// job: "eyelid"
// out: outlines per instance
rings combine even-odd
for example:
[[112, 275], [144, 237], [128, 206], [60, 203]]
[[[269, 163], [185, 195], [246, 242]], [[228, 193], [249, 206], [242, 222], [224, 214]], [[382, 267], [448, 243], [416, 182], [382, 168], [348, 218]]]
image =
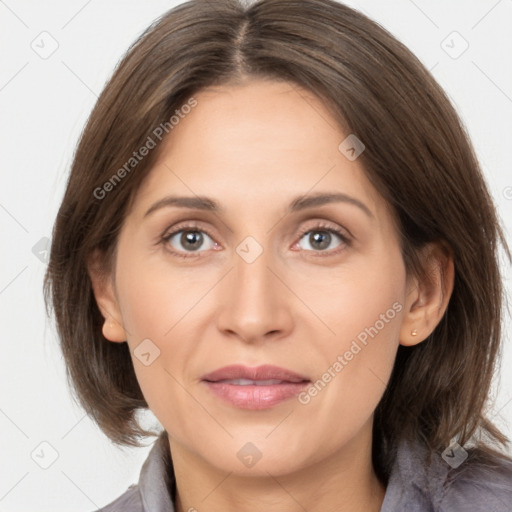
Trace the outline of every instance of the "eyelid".
[[309, 225], [309, 228], [304, 228], [304, 231], [298, 231], [302, 235], [306, 232], [312, 229], [319, 229], [320, 227], [326, 229], [331, 229], [339, 232], [347, 238], [351, 240], [355, 240], [356, 238], [352, 233], [348, 227], [346, 227], [345, 223], [341, 224], [338, 222], [328, 220], [320, 215], [323, 215], [321, 214], [317, 216], [311, 217], [311, 215], [304, 220], [303, 218], [299, 219], [299, 223], [302, 224]]
[[301, 228], [298, 233], [298, 236], [302, 237], [302, 236], [310, 231], [326, 229], [324, 230], [331, 230], [343, 236], [348, 239], [352, 239], [353, 237], [349, 230], [336, 224], [332, 222], [321, 219], [313, 219], [308, 227]]
[[169, 239], [176, 234], [181, 231], [200, 231], [206, 233], [210, 238], [214, 239], [214, 237], [207, 227], [201, 226], [201, 221], [192, 220], [190, 221], [183, 221], [183, 224], [179, 222], [171, 228], [167, 228], [161, 238], [165, 239]]

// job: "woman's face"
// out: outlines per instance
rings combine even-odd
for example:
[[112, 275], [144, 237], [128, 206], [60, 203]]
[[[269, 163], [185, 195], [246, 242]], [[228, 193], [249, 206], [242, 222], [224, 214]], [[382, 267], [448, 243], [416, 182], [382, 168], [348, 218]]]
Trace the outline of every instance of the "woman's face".
[[[224, 471], [282, 475], [321, 461], [359, 442], [370, 440], [373, 413], [388, 382], [399, 343], [408, 287], [397, 232], [386, 203], [367, 179], [356, 155], [346, 138], [324, 105], [311, 93], [285, 82], [251, 81], [242, 86], [208, 89], [194, 96], [198, 103], [171, 131], [159, 159], [138, 192], [119, 236], [114, 285], [116, 302], [113, 313], [124, 329], [131, 353], [138, 381], [151, 409], [168, 433], [173, 445]], [[270, 364], [295, 373], [310, 382], [243, 386], [241, 381], [214, 385], [203, 380], [207, 374], [230, 365], [257, 366]], [[188, 206], [167, 200], [171, 197], [189, 198]], [[318, 198], [334, 194], [343, 195], [330, 202]]]

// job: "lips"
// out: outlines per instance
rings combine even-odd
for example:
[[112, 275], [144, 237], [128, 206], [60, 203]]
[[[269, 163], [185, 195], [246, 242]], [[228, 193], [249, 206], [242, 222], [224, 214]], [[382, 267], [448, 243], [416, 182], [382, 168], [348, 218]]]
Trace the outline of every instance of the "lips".
[[[284, 383], [293, 383], [310, 382], [307, 377], [294, 372], [290, 370], [271, 365], [264, 365], [256, 367], [249, 367], [241, 365], [231, 365], [216, 370], [203, 376], [202, 380], [210, 382], [226, 382], [237, 385], [268, 385]], [[267, 383], [264, 381], [277, 381]]]
[[234, 365], [221, 368], [202, 377], [202, 381], [211, 393], [222, 400], [223, 402], [240, 409], [257, 410], [269, 409], [291, 399], [302, 391], [309, 385], [310, 381], [307, 377], [280, 367], [269, 365], [265, 365], [257, 367], [249, 367], [241, 365]]

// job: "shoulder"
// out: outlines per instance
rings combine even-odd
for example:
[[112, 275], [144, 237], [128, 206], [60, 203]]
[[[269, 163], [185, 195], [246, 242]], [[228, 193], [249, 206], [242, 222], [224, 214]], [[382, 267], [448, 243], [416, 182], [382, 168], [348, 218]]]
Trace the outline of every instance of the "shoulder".
[[112, 502], [93, 512], [144, 512], [144, 509], [138, 485], [131, 485], [124, 493]]
[[[417, 440], [409, 441], [402, 439], [399, 445], [389, 479], [381, 512], [413, 511], [446, 512], [511, 512], [512, 496], [512, 461], [485, 453], [481, 450], [473, 448], [466, 451], [460, 448], [454, 453], [431, 452], [425, 445]], [[460, 464], [454, 464], [453, 455], [459, 456]]]
[[444, 512], [462, 510], [470, 510], [476, 512], [484, 511], [501, 512], [510, 512], [512, 504], [512, 461], [489, 456], [479, 451], [473, 451], [461, 466], [448, 472], [445, 479], [439, 504], [439, 511]]

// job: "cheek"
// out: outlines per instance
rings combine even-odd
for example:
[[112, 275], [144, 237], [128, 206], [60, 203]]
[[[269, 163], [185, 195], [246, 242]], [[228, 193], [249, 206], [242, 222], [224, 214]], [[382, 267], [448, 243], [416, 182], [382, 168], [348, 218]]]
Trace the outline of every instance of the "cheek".
[[[129, 331], [128, 340], [137, 380], [150, 409], [160, 422], [169, 427], [169, 410], [179, 410], [181, 414], [193, 413], [193, 404], [183, 386], [184, 381], [182, 372], [186, 368], [194, 349], [193, 344], [187, 342], [181, 329], [186, 322], [186, 315], [190, 308], [188, 299], [180, 294], [179, 284], [174, 281], [172, 287], [168, 285], [169, 278], [164, 279], [152, 279], [150, 273], [139, 272], [130, 282], [124, 293], [121, 308], [123, 319]], [[172, 429], [179, 429], [179, 422]]]
[[203, 290], [205, 286], [194, 282], [197, 278], [191, 270], [174, 269], [159, 255], [153, 257], [149, 255], [130, 253], [128, 246], [124, 251], [124, 257], [119, 257], [117, 266], [116, 283], [124, 323], [133, 344], [145, 338], [154, 339], [155, 343], [162, 343], [169, 337], [174, 327], [193, 309], [199, 298], [197, 290]]
[[[386, 256], [384, 252], [375, 251], [371, 257], [358, 258], [339, 268], [322, 269], [307, 273], [302, 273], [302, 277], [294, 281], [295, 291], [307, 304], [320, 322], [311, 323], [310, 329], [317, 328], [317, 336], [321, 333], [322, 344], [315, 344], [317, 348], [330, 356], [349, 350], [355, 339], [364, 349], [360, 351], [381, 357], [397, 340], [401, 322], [406, 281], [405, 271], [400, 254]], [[365, 350], [371, 346], [372, 350]]]
[[335, 387], [339, 387], [345, 399], [352, 397], [363, 397], [368, 395], [367, 391], [374, 390], [378, 393], [384, 390], [390, 375], [398, 347], [403, 307], [400, 301], [396, 299], [398, 295], [393, 295], [383, 299], [381, 296], [371, 298], [366, 295], [359, 297], [353, 293], [348, 296], [341, 297], [337, 303], [338, 308], [333, 308], [332, 314], [325, 317], [335, 334], [324, 338], [325, 342], [321, 348], [324, 364], [317, 376], [323, 381], [329, 381], [329, 375], [334, 375]]
[[[359, 303], [353, 297], [352, 308], [345, 310], [338, 318], [337, 323], [332, 318], [332, 324], [337, 334], [334, 341], [322, 347], [321, 359], [324, 363], [317, 366], [316, 379], [300, 398], [303, 415], [316, 420], [310, 423], [309, 432], [313, 439], [329, 439], [327, 443], [331, 448], [344, 443], [355, 436], [370, 419], [383, 395], [392, 370], [397, 351], [401, 319], [400, 304], [378, 300], [373, 303], [368, 299]], [[385, 314], [389, 324], [379, 318], [381, 313]]]
[[188, 345], [182, 342], [176, 334], [181, 326], [180, 321], [197, 301], [186, 279], [176, 273], [172, 274], [160, 265], [153, 265], [142, 257], [138, 257], [127, 243], [120, 252], [116, 267], [116, 287], [123, 324], [125, 329], [137, 379], [144, 395], [151, 409], [158, 409], [157, 402], [161, 394], [154, 390], [172, 389], [176, 382], [172, 377], [177, 362], [183, 361], [187, 356], [184, 352]]
[[[315, 386], [302, 402], [315, 409], [314, 414], [336, 417], [346, 425], [348, 416], [354, 428], [361, 424], [372, 414], [384, 391], [392, 370], [397, 351], [404, 307], [405, 270], [399, 253], [396, 257], [368, 259], [363, 264], [351, 267], [349, 271], [341, 268], [331, 272], [330, 279], [317, 279], [318, 287], [308, 297], [312, 310], [317, 311], [324, 325], [321, 343], [315, 344], [315, 349], [323, 362], [317, 366]], [[304, 290], [308, 283], [303, 282]]]

